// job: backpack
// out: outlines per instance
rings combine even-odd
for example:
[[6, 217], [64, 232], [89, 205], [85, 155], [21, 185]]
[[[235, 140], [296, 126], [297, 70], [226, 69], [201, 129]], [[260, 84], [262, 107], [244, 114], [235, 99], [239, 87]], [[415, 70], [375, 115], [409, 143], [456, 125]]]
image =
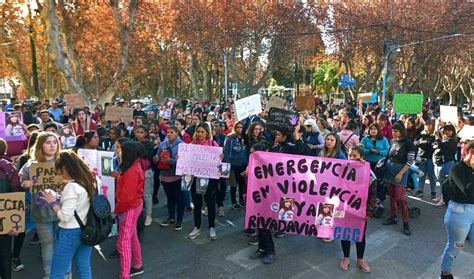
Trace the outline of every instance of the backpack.
[[355, 134], [356, 133], [352, 133], [341, 146], [341, 150], [347, 158], [348, 152], [350, 150], [347, 150], [345, 145]]
[[87, 215], [86, 214], [87, 221], [86, 225], [83, 224], [76, 211], [74, 213], [76, 220], [79, 224], [82, 231], [81, 237], [85, 245], [90, 246], [94, 246], [102, 242], [107, 239], [111, 232], [114, 221], [112, 217], [110, 204], [106, 198], [102, 195], [96, 194], [90, 200], [90, 206]]

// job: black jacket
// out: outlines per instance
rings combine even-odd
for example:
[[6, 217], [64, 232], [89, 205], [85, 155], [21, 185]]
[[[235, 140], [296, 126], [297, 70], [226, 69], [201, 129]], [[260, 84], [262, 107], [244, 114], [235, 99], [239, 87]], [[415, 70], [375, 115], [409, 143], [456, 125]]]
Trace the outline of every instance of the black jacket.
[[470, 167], [466, 165], [463, 161], [455, 163], [450, 172], [449, 177], [456, 186], [456, 187], [452, 196], [450, 199], [458, 203], [469, 204], [474, 204], [474, 170]]
[[433, 144], [435, 141], [435, 137], [434, 135], [426, 134], [422, 133], [424, 134], [420, 134], [414, 142], [414, 144], [417, 149], [417, 153], [421, 158], [428, 159], [432, 159], [433, 153], [434, 151]]
[[457, 143], [455, 139], [456, 138], [447, 138], [445, 139], [437, 139], [433, 144], [434, 150], [433, 157], [433, 161], [435, 165], [439, 166], [447, 162], [455, 160], [455, 156], [457, 152]]

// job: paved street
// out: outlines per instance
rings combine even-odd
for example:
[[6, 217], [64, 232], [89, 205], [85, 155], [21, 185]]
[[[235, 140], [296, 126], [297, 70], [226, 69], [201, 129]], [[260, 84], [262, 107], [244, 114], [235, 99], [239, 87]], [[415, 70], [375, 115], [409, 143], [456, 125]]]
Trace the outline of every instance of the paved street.
[[[248, 259], [248, 255], [255, 250], [257, 246], [249, 246], [247, 242], [248, 238], [241, 233], [244, 221], [243, 211], [226, 210], [226, 218], [218, 217], [217, 226], [218, 239], [214, 241], [208, 240], [206, 230], [193, 241], [186, 239], [186, 234], [193, 228], [192, 214], [185, 215], [184, 231], [174, 232], [171, 227], [162, 229], [157, 222], [147, 229], [142, 243], [145, 271], [143, 275], [135, 278], [316, 278], [439, 278], [439, 263], [446, 237], [442, 221], [445, 210], [434, 208], [429, 204], [410, 198], [409, 205], [421, 208], [421, 217], [411, 220], [412, 236], [408, 237], [402, 234], [402, 224], [386, 227], [381, 224], [383, 219], [374, 219], [368, 224], [366, 258], [373, 272], [367, 275], [355, 268], [355, 260], [351, 261], [351, 267], [346, 273], [338, 268], [338, 261], [342, 256], [339, 241], [327, 244], [313, 238], [288, 235], [281, 239], [275, 239], [277, 255], [277, 261], [272, 265], [266, 266], [260, 262]], [[14, 274], [13, 278], [18, 279], [40, 278], [41, 262], [39, 256], [39, 246], [30, 246], [28, 242], [30, 235], [25, 243], [22, 255], [26, 270]], [[93, 251], [93, 278], [118, 278], [119, 270], [119, 260], [103, 260], [96, 251]], [[474, 250], [469, 244], [455, 261], [455, 278], [474, 278]], [[164, 220], [167, 211], [163, 206], [166, 197], [161, 196], [160, 203], [154, 210], [155, 221]], [[113, 248], [114, 240], [112, 239], [103, 244], [102, 251], [107, 255]], [[355, 247], [352, 247], [352, 259], [355, 259]], [[203, 228], [208, 224], [203, 218]], [[387, 209], [384, 216], [388, 216]]]

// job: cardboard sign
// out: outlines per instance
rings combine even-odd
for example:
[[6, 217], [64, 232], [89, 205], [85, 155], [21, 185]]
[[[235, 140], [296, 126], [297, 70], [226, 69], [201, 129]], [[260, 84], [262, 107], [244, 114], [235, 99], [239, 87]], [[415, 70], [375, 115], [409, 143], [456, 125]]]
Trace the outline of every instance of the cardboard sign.
[[133, 121], [133, 108], [115, 107], [107, 106], [106, 111], [105, 117], [107, 121], [122, 121], [129, 122]]
[[292, 111], [275, 108], [271, 108], [269, 112], [266, 124], [268, 129], [271, 131], [280, 131], [289, 134], [293, 134], [294, 128], [298, 122], [298, 115]]
[[159, 112], [159, 116], [165, 119], [170, 119], [172, 115], [174, 105], [176, 102], [176, 100], [174, 99], [166, 97], [164, 101], [162, 106]]
[[458, 120], [458, 108], [454, 106], [447, 106], [441, 105], [440, 108], [440, 119], [445, 122], [448, 123], [452, 123], [450, 124], [456, 125]]
[[217, 179], [223, 176], [222, 171], [223, 166], [220, 158], [223, 151], [222, 147], [209, 146], [205, 145], [187, 144], [180, 144], [178, 148], [178, 158], [176, 166], [176, 175], [192, 175], [196, 177]]
[[61, 193], [64, 187], [64, 185], [60, 176], [56, 171], [54, 167], [54, 163], [35, 163], [31, 165], [31, 166], [29, 175], [33, 183], [33, 187], [31, 189], [31, 194], [40, 193], [47, 189], [50, 189], [58, 193]]
[[363, 103], [377, 103], [377, 93], [373, 92], [369, 92], [371, 93], [362, 93], [358, 94], [357, 99], [363, 101]]
[[115, 178], [111, 176], [112, 171], [114, 170], [113, 159], [114, 152], [101, 151], [84, 149], [79, 149], [78, 154], [89, 166], [99, 178], [99, 194], [100, 194], [107, 198], [111, 206], [112, 212], [115, 207]]
[[71, 94], [65, 94], [64, 96], [64, 100], [66, 101], [67, 107], [68, 105], [71, 109], [74, 108], [83, 108], [85, 107], [85, 103], [83, 98], [82, 95], [75, 93]]
[[272, 107], [281, 109], [285, 109], [286, 108], [285, 103], [286, 105], [286, 101], [285, 100], [281, 98], [276, 96], [272, 96], [266, 104], [265, 109], [266, 112], [268, 112]]
[[262, 112], [261, 99], [259, 98], [261, 98], [260, 94], [256, 94], [251, 96], [244, 98], [235, 101], [235, 113], [238, 121], [239, 121], [253, 115], [256, 115]]
[[301, 111], [304, 110], [314, 111], [315, 109], [315, 97], [311, 95], [307, 96], [296, 96], [295, 102], [296, 104], [296, 108]]
[[258, 228], [294, 234], [323, 238], [331, 238], [337, 240], [361, 241], [364, 233], [366, 210], [370, 173], [370, 164], [346, 160], [312, 157], [265, 152], [256, 152], [251, 155], [248, 170], [247, 197], [245, 224], [246, 228]]
[[423, 99], [423, 95], [419, 94], [395, 94], [394, 96], [393, 103], [393, 107], [395, 112], [400, 113], [417, 114], [421, 112], [422, 111]]
[[8, 141], [21, 141], [26, 139], [23, 128], [24, 123], [23, 122], [22, 112], [18, 111], [9, 111], [7, 112], [0, 112], [0, 137]]
[[25, 215], [26, 211], [25, 196], [25, 192], [16, 192], [12, 193], [0, 193], [0, 235], [4, 235], [9, 233], [12, 229], [20, 233], [25, 232]]

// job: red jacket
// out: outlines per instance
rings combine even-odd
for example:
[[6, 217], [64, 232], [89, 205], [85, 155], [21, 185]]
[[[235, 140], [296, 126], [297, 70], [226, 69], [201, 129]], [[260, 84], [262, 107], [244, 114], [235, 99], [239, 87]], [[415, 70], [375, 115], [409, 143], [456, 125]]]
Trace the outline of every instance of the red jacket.
[[392, 129], [391, 125], [388, 122], [382, 130], [381, 128], [381, 135], [382, 135], [388, 139], [389, 143], [390, 143], [393, 138]]
[[119, 214], [123, 213], [131, 209], [138, 207], [142, 201], [144, 190], [144, 181], [145, 179], [144, 174], [144, 170], [141, 159], [137, 159], [128, 170], [124, 173], [118, 176], [117, 180], [116, 203], [114, 213]]
[[[85, 131], [83, 129], [82, 125], [78, 125], [78, 123], [77, 122], [73, 122], [72, 125], [72, 127], [74, 131], [76, 136], [82, 135]], [[91, 118], [90, 122], [89, 129], [86, 130], [92, 130], [96, 131], [97, 129], [97, 124]]]

